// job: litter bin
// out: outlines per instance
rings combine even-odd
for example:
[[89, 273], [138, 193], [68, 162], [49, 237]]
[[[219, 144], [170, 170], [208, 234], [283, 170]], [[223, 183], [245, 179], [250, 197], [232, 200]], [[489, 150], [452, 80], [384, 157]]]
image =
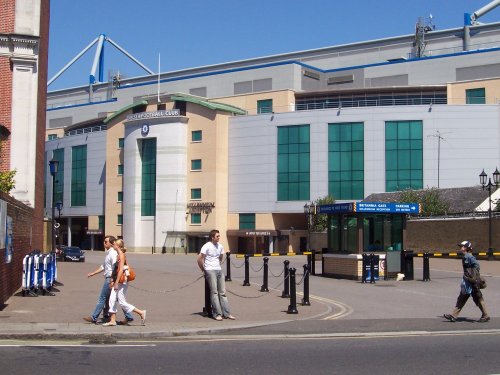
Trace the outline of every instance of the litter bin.
[[414, 280], [414, 266], [413, 255], [413, 251], [409, 250], [403, 250], [401, 253], [401, 271], [405, 276], [404, 280]]

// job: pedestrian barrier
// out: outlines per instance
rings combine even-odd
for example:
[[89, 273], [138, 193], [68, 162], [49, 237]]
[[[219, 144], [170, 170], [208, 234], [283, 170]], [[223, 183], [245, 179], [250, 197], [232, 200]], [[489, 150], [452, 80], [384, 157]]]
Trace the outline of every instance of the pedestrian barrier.
[[35, 250], [23, 257], [22, 288], [22, 296], [28, 296], [49, 295], [53, 296], [55, 294], [50, 291], [52, 288], [56, 280], [57, 270], [57, 264], [55, 254], [52, 253], [44, 254], [39, 250]]

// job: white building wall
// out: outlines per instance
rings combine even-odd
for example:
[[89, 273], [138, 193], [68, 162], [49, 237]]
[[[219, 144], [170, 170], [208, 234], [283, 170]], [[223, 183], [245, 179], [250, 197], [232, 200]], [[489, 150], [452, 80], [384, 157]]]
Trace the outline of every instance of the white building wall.
[[[185, 232], [186, 228], [185, 215], [186, 206], [187, 156], [186, 140], [187, 132], [185, 120], [178, 117], [169, 122], [162, 120], [132, 121], [126, 123], [125, 128], [123, 206], [123, 233], [125, 244], [134, 251], [161, 251], [162, 247], [180, 246], [180, 240], [174, 232]], [[156, 173], [156, 217], [141, 217], [141, 182], [142, 164], [139, 149], [139, 141], [146, 138], [156, 138], [157, 146]], [[149, 126], [149, 132], [145, 137], [141, 133], [141, 128], [146, 122]]]
[[277, 127], [293, 125], [310, 124], [311, 144], [311, 188], [310, 201], [328, 195], [328, 123], [349, 122], [363, 122], [365, 138], [364, 145], [365, 196], [385, 191], [385, 121], [421, 120], [423, 124], [423, 187], [437, 187], [438, 159], [437, 130], [445, 138], [441, 143], [439, 159], [440, 188], [470, 186], [479, 184], [478, 174], [484, 169], [492, 172], [500, 163], [500, 151], [498, 147], [500, 140], [500, 117], [498, 105], [436, 105], [432, 106], [407, 106], [334, 109], [235, 117], [230, 119], [229, 142], [229, 212], [299, 212], [303, 210], [304, 201], [277, 202]]

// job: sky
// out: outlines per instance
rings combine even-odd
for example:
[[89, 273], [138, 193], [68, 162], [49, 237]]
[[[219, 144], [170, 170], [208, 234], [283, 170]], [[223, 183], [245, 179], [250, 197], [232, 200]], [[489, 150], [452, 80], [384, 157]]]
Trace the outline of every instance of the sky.
[[[464, 13], [471, 13], [488, 4], [490, 0], [294, 0], [181, 0], [51, 0], [49, 48], [49, 80], [102, 33], [104, 34], [155, 73], [166, 72], [272, 55], [413, 34], [417, 20], [422, 16], [428, 22], [430, 14], [437, 30], [463, 27]], [[96, 47], [95, 45], [48, 87], [50, 91], [88, 84]], [[125, 77], [142, 76], [148, 74], [107, 42], [105, 46], [104, 82], [110, 72], [118, 72]], [[479, 19], [483, 23], [500, 22], [500, 6]]]

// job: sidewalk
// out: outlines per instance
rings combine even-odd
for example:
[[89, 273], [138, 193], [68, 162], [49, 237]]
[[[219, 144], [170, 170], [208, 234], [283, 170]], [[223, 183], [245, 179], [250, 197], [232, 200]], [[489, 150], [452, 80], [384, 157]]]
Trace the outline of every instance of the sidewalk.
[[[104, 253], [86, 251], [86, 263], [58, 263], [58, 281], [63, 284], [58, 286], [54, 296], [24, 297], [19, 294], [11, 297], [0, 314], [0, 339], [17, 338], [82, 339], [100, 342], [108, 340], [169, 337], [229, 332], [244, 332], [250, 328], [263, 332], [279, 331], [281, 326], [289, 332], [296, 330], [326, 332], [342, 332], [374, 329], [407, 329], [411, 324], [415, 327], [433, 327], [437, 329], [467, 329], [476, 326], [460, 323], [449, 325], [439, 317], [452, 308], [457, 296], [461, 274], [461, 262], [455, 259], [431, 259], [431, 282], [422, 282], [421, 259], [415, 259], [415, 281], [380, 281], [373, 285], [362, 284], [357, 281], [310, 277], [311, 306], [301, 306], [302, 295], [297, 295], [298, 314], [287, 314], [289, 299], [281, 297], [283, 286], [282, 265], [285, 257], [271, 257], [269, 263], [269, 293], [261, 292], [262, 278], [262, 258], [251, 258], [250, 287], [241, 286], [244, 276], [243, 259], [232, 258], [232, 282], [227, 282], [226, 286], [235, 321], [226, 320], [219, 322], [203, 316], [204, 298], [204, 285], [194, 255], [128, 254], [128, 261], [136, 269], [137, 279], [132, 282], [127, 293], [127, 300], [141, 309], [147, 309], [147, 323], [142, 327], [139, 316], [130, 326], [105, 327], [87, 323], [82, 319], [93, 311], [103, 279], [102, 274], [87, 279], [87, 273], [95, 270], [104, 258]], [[485, 297], [492, 321], [486, 325], [481, 325], [481, 329], [500, 329], [500, 262], [481, 261], [481, 270], [488, 282]], [[307, 261], [304, 256], [286, 257], [297, 270], [297, 284], [302, 279], [302, 265]], [[462, 316], [476, 317], [478, 311], [471, 299], [464, 309]], [[303, 284], [297, 286], [297, 292], [302, 293]], [[120, 311], [117, 319], [124, 317]], [[320, 262], [316, 269], [320, 273]]]
[[[87, 279], [87, 273], [95, 270], [104, 258], [103, 252], [86, 251], [86, 263], [58, 262], [58, 281], [63, 285], [57, 285], [54, 290], [54, 296], [22, 297], [20, 293], [11, 297], [0, 314], [0, 338], [36, 338], [42, 336], [48, 336], [56, 338], [89, 338], [103, 336], [110, 336], [119, 338], [163, 337], [221, 332], [230, 329], [252, 327], [302, 319], [308, 319], [332, 312], [332, 307], [322, 302], [314, 302], [309, 306], [300, 306], [302, 296], [297, 296], [299, 314], [286, 314], [291, 299], [281, 298], [283, 278], [270, 278], [269, 284], [270, 292], [261, 292], [262, 278], [262, 270], [258, 279], [254, 276], [249, 287], [242, 286], [242, 279], [235, 279], [225, 284], [235, 321], [227, 320], [220, 322], [203, 315], [204, 299], [204, 281], [198, 268], [195, 255], [128, 254], [128, 261], [136, 269], [137, 277], [130, 285], [127, 294], [127, 301], [148, 312], [146, 325], [142, 327], [139, 315], [129, 326], [106, 327], [87, 323], [82, 318], [89, 315], [94, 309], [103, 280], [102, 273]], [[124, 316], [120, 310], [116, 320], [121, 320]], [[302, 286], [297, 286], [297, 291], [302, 292]], [[272, 290], [276, 285], [278, 290]], [[235, 264], [241, 263], [238, 259]], [[241, 273], [234, 269], [236, 274]]]

